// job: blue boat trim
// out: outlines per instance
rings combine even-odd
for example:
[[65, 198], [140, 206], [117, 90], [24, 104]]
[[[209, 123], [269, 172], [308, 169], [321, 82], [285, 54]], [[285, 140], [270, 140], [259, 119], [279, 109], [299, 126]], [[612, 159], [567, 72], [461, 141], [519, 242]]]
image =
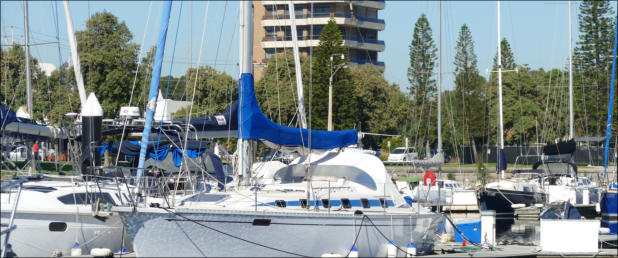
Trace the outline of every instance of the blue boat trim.
[[[382, 208], [381, 205], [380, 200], [374, 199], [369, 200], [370, 208]], [[285, 201], [287, 206], [300, 207], [302, 202], [294, 200], [295, 201]], [[349, 200], [352, 207], [362, 207], [362, 204], [360, 200]], [[337, 207], [341, 206], [341, 200], [330, 200], [331, 207]], [[315, 206], [317, 201], [317, 206], [324, 206], [321, 200], [312, 200], [309, 202], [310, 206]], [[256, 206], [277, 206], [276, 201], [271, 202], [258, 204]], [[395, 203], [391, 200], [387, 200], [388, 207], [393, 207]]]

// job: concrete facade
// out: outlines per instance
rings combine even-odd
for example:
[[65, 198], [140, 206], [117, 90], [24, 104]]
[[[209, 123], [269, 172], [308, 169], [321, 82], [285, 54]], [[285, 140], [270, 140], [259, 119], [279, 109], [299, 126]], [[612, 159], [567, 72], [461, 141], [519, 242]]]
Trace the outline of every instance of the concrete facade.
[[[311, 49], [319, 44], [319, 37], [322, 27], [328, 23], [329, 19], [333, 17], [340, 28], [344, 39], [343, 45], [348, 48], [346, 55], [351, 65], [357, 65], [369, 63], [379, 66], [384, 66], [383, 62], [378, 61], [378, 53], [385, 50], [385, 42], [378, 39], [378, 32], [384, 30], [385, 26], [384, 20], [378, 18], [378, 12], [386, 7], [384, 0], [355, 1], [343, 0], [316, 0], [312, 1], [295, 1], [295, 11], [299, 49], [302, 55], [308, 55]], [[254, 75], [257, 81], [261, 78], [263, 70], [270, 56], [292, 48], [291, 23], [289, 19], [288, 1], [253, 0], [254, 10]]]

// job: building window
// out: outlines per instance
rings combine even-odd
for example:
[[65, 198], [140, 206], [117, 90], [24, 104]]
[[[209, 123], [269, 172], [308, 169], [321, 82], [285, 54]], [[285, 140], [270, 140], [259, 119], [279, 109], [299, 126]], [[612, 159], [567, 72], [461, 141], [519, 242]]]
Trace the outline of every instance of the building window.
[[265, 33], [266, 31], [265, 36], [268, 38], [275, 38], [277, 33], [276, 32], [275, 27], [271, 26], [267, 26], [269, 27], [265, 27]]
[[313, 17], [330, 17], [331, 8], [330, 4], [314, 4], [313, 7]]
[[275, 49], [273, 48], [267, 48], [269, 49], [265, 49], [266, 57], [266, 59], [270, 59], [274, 54], [275, 56]]

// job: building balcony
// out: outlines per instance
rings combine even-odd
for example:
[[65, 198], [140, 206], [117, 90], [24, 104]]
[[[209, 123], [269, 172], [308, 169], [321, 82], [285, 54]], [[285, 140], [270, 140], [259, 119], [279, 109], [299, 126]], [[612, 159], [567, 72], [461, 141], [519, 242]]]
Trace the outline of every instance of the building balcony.
[[376, 66], [384, 67], [385, 66], [384, 62], [380, 61], [373, 61], [365, 60], [355, 59], [351, 59], [349, 60], [352, 65], [356, 64], [357, 65], [372, 64]]
[[[337, 25], [345, 25], [381, 31], [385, 29], [385, 21], [382, 19], [372, 18], [355, 15], [353, 18], [350, 14], [340, 13], [334, 13], [333, 16]], [[331, 15], [330, 13], [314, 13], [312, 18], [311, 15], [296, 15], [296, 26], [317, 25], [326, 25], [330, 19]], [[269, 14], [264, 16], [261, 25], [265, 27], [268, 26], [291, 26], [289, 14]]]
[[[385, 0], [362, 0], [358, 1], [354, 0], [356, 1], [351, 1], [353, 5], [371, 8], [375, 8], [376, 9], [381, 10], [385, 8]], [[297, 4], [308, 4], [312, 3], [316, 4], [321, 3], [340, 3], [349, 4], [350, 0], [310, 0], [312, 1], [306, 0], [295, 0], [294, 3]], [[287, 2], [283, 2], [279, 0], [268, 0], [266, 1], [262, 1], [262, 5], [287, 5]]]
[[[380, 52], [384, 51], [385, 47], [384, 41], [380, 40], [364, 39], [356, 37], [343, 36], [343, 46], [350, 48], [357, 49]], [[293, 44], [291, 36], [267, 36], [262, 39], [261, 45], [264, 49], [273, 48], [292, 48]], [[298, 43], [299, 47], [314, 47], [318, 46], [319, 42], [319, 35], [313, 35], [312, 37], [299, 35], [298, 38]]]

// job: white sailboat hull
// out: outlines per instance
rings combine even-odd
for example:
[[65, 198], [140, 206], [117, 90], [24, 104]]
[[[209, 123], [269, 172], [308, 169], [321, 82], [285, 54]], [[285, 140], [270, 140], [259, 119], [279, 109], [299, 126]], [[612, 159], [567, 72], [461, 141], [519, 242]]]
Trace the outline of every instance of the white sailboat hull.
[[329, 215], [325, 211], [317, 212], [293, 213], [272, 212], [195, 210], [183, 210], [169, 211], [153, 208], [138, 208], [136, 212], [132, 212], [132, 208], [117, 208], [127, 210], [119, 212], [131, 237], [136, 255], [148, 257], [153, 256], [241, 256], [245, 257], [268, 256], [290, 256], [301, 255], [317, 257], [327, 254], [346, 256], [354, 244], [358, 248], [360, 257], [386, 256], [388, 242], [392, 239], [399, 248], [398, 256], [404, 256], [407, 247], [411, 241], [415, 244], [419, 254], [431, 252], [437, 230], [443, 221], [441, 214], [416, 214], [411, 212], [403, 214], [365, 213], [369, 219], [363, 219], [364, 215], [354, 215], [353, 210], [346, 213], [337, 212]]
[[[76, 214], [32, 213], [18, 213], [15, 217], [14, 224], [18, 227], [10, 233], [9, 244], [11, 244], [13, 252], [22, 257], [49, 257], [53, 254], [59, 254], [61, 251], [62, 256], [70, 256], [72, 248], [76, 241], [80, 244], [83, 254], [89, 254], [91, 249], [101, 247], [108, 248], [114, 252], [119, 251], [122, 247], [122, 241], [120, 237], [123, 229], [121, 221], [118, 216], [110, 216], [104, 222], [95, 218], [90, 214], [80, 214], [76, 220]], [[1, 212], [1, 218], [2, 230], [6, 229], [9, 222], [10, 212]], [[50, 223], [56, 223], [61, 230], [64, 222], [67, 229], [58, 231], [50, 231]], [[3, 243], [6, 235], [2, 235], [2, 241]]]

